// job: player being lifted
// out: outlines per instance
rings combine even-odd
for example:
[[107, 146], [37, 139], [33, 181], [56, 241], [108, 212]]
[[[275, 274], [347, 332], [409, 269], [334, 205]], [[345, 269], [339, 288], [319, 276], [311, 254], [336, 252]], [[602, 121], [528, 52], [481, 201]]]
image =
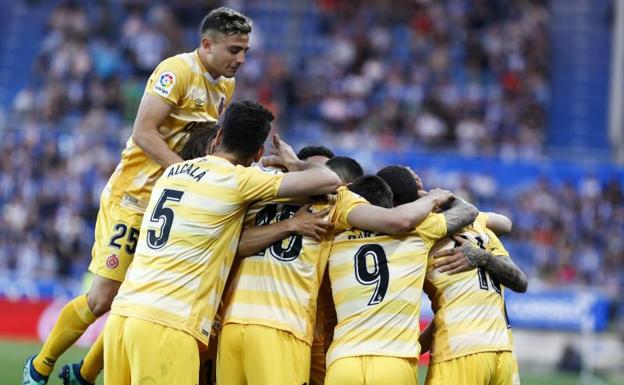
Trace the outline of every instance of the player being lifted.
[[[212, 11], [203, 19], [200, 29], [200, 46], [194, 51], [173, 56], [160, 63], [149, 79], [136, 118], [132, 135], [122, 153], [121, 160], [102, 193], [95, 231], [95, 238], [89, 270], [94, 276], [89, 292], [73, 299], [63, 308], [55, 325], [40, 352], [27, 360], [23, 373], [23, 384], [45, 384], [58, 357], [77, 340], [96, 319], [108, 311], [130, 264], [137, 244], [140, 224], [154, 183], [166, 167], [182, 160], [177, 154], [198, 122], [215, 121], [231, 99], [234, 89], [234, 74], [243, 63], [250, 44], [251, 21], [243, 15], [228, 8], [219, 8]], [[93, 384], [102, 367], [102, 337], [92, 347], [82, 363], [65, 366], [59, 375], [65, 384]]]
[[[503, 230], [511, 224], [496, 214], [480, 213], [474, 223], [462, 229], [452, 239], [446, 238], [438, 242], [433, 248], [428, 262], [424, 288], [431, 300], [435, 315], [433, 321], [421, 335], [422, 351], [426, 352], [431, 345], [431, 358], [426, 384], [497, 384], [504, 385], [519, 384], [516, 361], [512, 351], [512, 343], [502, 293], [502, 285], [519, 292], [526, 292], [527, 276], [510, 260], [509, 255], [493, 232], [488, 227]], [[395, 204], [410, 202], [418, 198], [418, 189], [422, 190], [422, 181], [409, 170], [400, 166], [388, 166], [377, 174], [385, 179], [396, 193]]]
[[[340, 384], [416, 384], [418, 375], [418, 344], [420, 303], [429, 250], [437, 240], [455, 232], [473, 221], [478, 213], [475, 207], [455, 198], [450, 204], [450, 208], [441, 213], [431, 213], [411, 231], [398, 235], [385, 235], [386, 231], [371, 232], [357, 226], [335, 234], [332, 244], [328, 269], [338, 322], [335, 328], [332, 342], [327, 355], [327, 376], [324, 383], [329, 385]], [[392, 193], [389, 186], [379, 176], [364, 176], [348, 188], [369, 200], [372, 204], [392, 208]]]
[[[310, 373], [310, 348], [313, 336], [317, 295], [325, 267], [330, 246], [329, 242], [319, 242], [312, 238], [282, 235], [276, 229], [280, 221], [289, 217], [296, 209], [288, 206], [293, 202], [273, 202], [267, 201], [250, 209], [249, 226], [241, 237], [241, 242], [251, 231], [257, 234], [253, 248], [249, 244], [238, 247], [241, 255], [255, 255], [241, 261], [225, 301], [224, 326], [220, 333], [217, 375], [219, 385], [240, 384], [307, 384]], [[384, 231], [390, 233], [399, 233], [408, 231], [424, 218], [435, 206], [447, 200], [452, 194], [440, 190], [421, 201], [394, 209], [387, 209], [374, 206], [342, 186], [336, 196], [319, 200], [312, 208], [315, 213], [331, 208], [329, 217], [335, 228], [343, 230], [349, 227], [356, 226], [372, 231]], [[354, 163], [360, 171], [358, 163], [346, 157], [334, 157], [327, 164], [333, 169], [341, 169], [343, 177], [353, 173], [348, 171]], [[278, 147], [283, 151], [282, 159], [296, 158], [293, 152], [278, 143]], [[268, 223], [274, 223], [268, 226], [258, 227]]]
[[198, 346], [206, 349], [215, 312], [237, 248], [243, 217], [248, 205], [256, 201], [313, 194], [325, 194], [335, 190], [340, 182], [336, 174], [324, 166], [295, 160], [282, 163], [292, 172], [276, 175], [248, 166], [261, 157], [265, 140], [270, 130], [271, 113], [256, 103], [245, 101], [232, 104], [224, 114], [223, 125], [215, 140], [216, 148], [214, 154], [169, 166], [156, 184], [144, 217], [134, 260], [114, 302], [104, 333], [105, 355], [104, 384], [196, 384], [198, 380], [199, 361]]

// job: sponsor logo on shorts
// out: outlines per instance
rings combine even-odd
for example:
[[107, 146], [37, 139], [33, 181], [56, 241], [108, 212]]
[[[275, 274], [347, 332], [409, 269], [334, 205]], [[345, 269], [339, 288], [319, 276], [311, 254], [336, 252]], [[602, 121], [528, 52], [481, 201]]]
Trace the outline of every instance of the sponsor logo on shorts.
[[174, 74], [170, 72], [165, 72], [160, 75], [158, 79], [155, 83], [153, 88], [155, 92], [163, 96], [168, 96], [170, 93], [175, 83], [176, 79]]
[[113, 255], [108, 256], [106, 260], [106, 267], [110, 269], [114, 269], [118, 267], [119, 263], [119, 259], [116, 255], [112, 254]]

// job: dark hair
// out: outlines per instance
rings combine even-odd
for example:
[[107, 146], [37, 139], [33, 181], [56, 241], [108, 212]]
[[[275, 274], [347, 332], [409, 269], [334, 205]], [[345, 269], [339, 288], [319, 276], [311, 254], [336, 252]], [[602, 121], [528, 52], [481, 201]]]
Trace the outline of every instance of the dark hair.
[[411, 172], [405, 167], [396, 165], [392, 165], [383, 168], [377, 172], [377, 176], [381, 177], [390, 187], [393, 193], [394, 206], [400, 205], [418, 200], [418, 186], [416, 180]]
[[301, 148], [297, 155], [300, 160], [305, 160], [313, 156], [324, 156], [330, 159], [334, 157], [335, 155], [332, 150], [324, 146], [308, 146]]
[[330, 159], [326, 162], [327, 167], [328, 167], [338, 175], [343, 183], [347, 184], [352, 183], [358, 178], [363, 177], [363, 170], [359, 163], [355, 160], [351, 158], [343, 156], [337, 156]]
[[367, 175], [357, 179], [354, 183], [348, 186], [351, 191], [361, 196], [373, 205], [388, 208], [392, 208], [393, 198], [392, 191], [386, 182], [381, 178], [375, 175]]
[[207, 121], [205, 122], [193, 122], [189, 128], [191, 132], [188, 139], [179, 153], [180, 157], [184, 160], [189, 160], [207, 155], [206, 150], [210, 141], [214, 139], [218, 131], [219, 127], [217, 123], [213, 121]]
[[200, 29], [200, 35], [203, 35], [210, 31], [219, 32], [226, 35], [243, 34], [249, 34], [252, 29], [252, 23], [250, 19], [241, 13], [226, 7], [220, 7], [209, 12], [202, 21]]
[[274, 119], [274, 115], [264, 107], [256, 102], [248, 100], [243, 100], [229, 105], [223, 115], [222, 129], [223, 131], [222, 145], [226, 151], [230, 151], [242, 158], [247, 158], [253, 156], [261, 147], [265, 141], [271, 129], [271, 123]]

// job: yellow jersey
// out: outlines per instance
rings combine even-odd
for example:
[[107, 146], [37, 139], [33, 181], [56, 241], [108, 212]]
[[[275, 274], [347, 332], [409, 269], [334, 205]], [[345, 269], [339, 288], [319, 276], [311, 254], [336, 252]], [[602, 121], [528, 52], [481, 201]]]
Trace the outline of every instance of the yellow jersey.
[[[299, 339], [311, 345], [313, 338], [316, 314], [317, 296], [324, 272], [331, 242], [326, 241], [318, 242], [313, 239], [297, 235], [293, 235], [283, 240], [277, 242], [255, 255], [242, 259], [233, 279], [225, 302], [224, 325], [229, 323], [261, 325], [290, 332]], [[347, 218], [352, 209], [361, 204], [369, 204], [366, 200], [351, 192], [345, 187], [340, 187], [336, 195], [329, 196], [329, 200], [318, 202], [312, 206], [312, 212], [319, 212], [331, 205], [330, 218], [337, 228], [347, 228]], [[300, 207], [295, 201], [283, 201], [264, 202], [254, 205], [247, 211], [246, 226], [261, 226], [290, 218]]]
[[[441, 273], [434, 267], [435, 259], [429, 258], [424, 288], [432, 303], [435, 329], [431, 351], [431, 362], [436, 363], [479, 352], [496, 351], [511, 351], [512, 347], [508, 331], [508, 325], [502, 293], [502, 288], [482, 267], [453, 275]], [[485, 227], [485, 216], [481, 213], [475, 222], [461, 230], [457, 235], [466, 238], [476, 245], [496, 255], [509, 255], [495, 235]], [[453, 239], [445, 238], [437, 243], [431, 250], [432, 254], [440, 250], [451, 248], [455, 246]]]
[[221, 157], [207, 156], [175, 164], [167, 168], [161, 178], [157, 181], [143, 220], [135, 256], [110, 310], [114, 314], [143, 319], [187, 332], [207, 346], [213, 320], [237, 247], [245, 212], [250, 203], [275, 198], [278, 192], [282, 176], [269, 174], [257, 168], [236, 166]]
[[[168, 58], [159, 64], [147, 82], [145, 93], [159, 98], [172, 106], [173, 110], [157, 130], [172, 151], [179, 152], [185, 143], [196, 122], [215, 121], [231, 99], [235, 87], [234, 79], [222, 77], [214, 80], [201, 63], [197, 51], [193, 51]], [[129, 137], [119, 163], [104, 189], [102, 196], [117, 202], [122, 206], [144, 212], [154, 184], [163, 171], [163, 167], [153, 160]]]
[[418, 357], [420, 348], [418, 341], [421, 297], [429, 250], [437, 240], [445, 236], [447, 231], [445, 217], [441, 214], [429, 214], [416, 229], [407, 234], [396, 236], [382, 235], [350, 228], [334, 237], [329, 260], [329, 273], [338, 322], [334, 331], [333, 340], [327, 355], [327, 368], [338, 359], [351, 356], [374, 355], [397, 357]]

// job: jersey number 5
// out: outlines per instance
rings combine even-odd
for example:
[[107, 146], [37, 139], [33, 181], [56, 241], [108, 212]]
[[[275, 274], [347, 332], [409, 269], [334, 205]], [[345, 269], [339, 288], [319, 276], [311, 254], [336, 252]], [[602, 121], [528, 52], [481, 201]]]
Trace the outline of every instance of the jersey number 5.
[[[367, 244], [360, 247], [354, 257], [355, 275], [358, 282], [364, 285], [376, 285], [374, 292], [368, 303], [369, 306], [378, 304], [382, 302], [387, 292], [389, 281], [389, 274], [387, 258], [384, 249], [379, 244]], [[372, 258], [373, 264], [373, 270], [369, 272], [367, 261], [368, 257]]]
[[171, 189], [164, 189], [158, 202], [151, 215], [150, 220], [151, 223], [155, 223], [160, 225], [159, 235], [157, 235], [157, 231], [152, 229], [147, 231], [147, 240], [148, 246], [152, 249], [159, 249], [163, 247], [168, 240], [174, 216], [174, 211], [170, 208], [164, 206], [167, 201], [179, 202], [185, 192]]

